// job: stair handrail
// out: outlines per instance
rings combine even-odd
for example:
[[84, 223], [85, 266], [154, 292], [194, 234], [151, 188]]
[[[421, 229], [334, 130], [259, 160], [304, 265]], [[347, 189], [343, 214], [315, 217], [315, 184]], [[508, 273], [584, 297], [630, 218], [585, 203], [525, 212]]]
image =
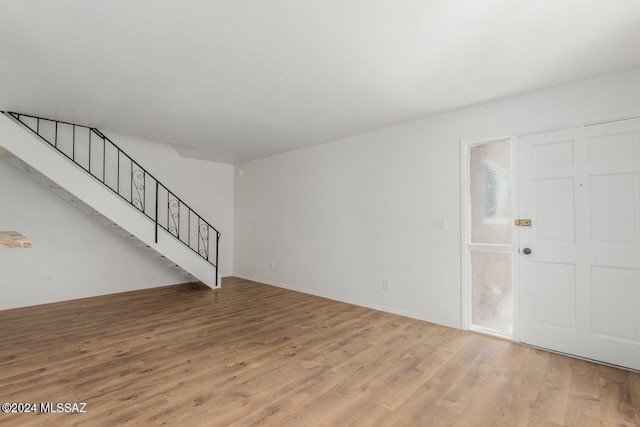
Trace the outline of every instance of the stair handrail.
[[[163, 184], [109, 138], [96, 128], [52, 119], [43, 118], [26, 114], [2, 111], [3, 114], [10, 116], [71, 161], [143, 214], [155, 224], [155, 243], [158, 243], [158, 230], [161, 228], [188, 247], [206, 261], [215, 267], [217, 283], [218, 278], [219, 242], [221, 233], [166, 186]], [[117, 150], [117, 185], [114, 190], [106, 181], [106, 152], [107, 142]], [[88, 145], [88, 168], [76, 160], [76, 128], [87, 129], [89, 134]], [[92, 133], [103, 141], [102, 150], [102, 178], [92, 172]], [[130, 161], [131, 184], [129, 198], [120, 192], [121, 155]], [[73, 135], [71, 156], [58, 146], [58, 125], [72, 126]], [[155, 181], [155, 205], [153, 217], [146, 209], [147, 179]], [[55, 124], [55, 135], [53, 143], [40, 133], [40, 121], [51, 122]], [[167, 193], [167, 207], [166, 226], [159, 221], [159, 209], [161, 188]], [[181, 222], [181, 207], [187, 210], [187, 220], [188, 228], [186, 241], [181, 238], [180, 228]], [[212, 230], [215, 234], [216, 239], [215, 262], [210, 259], [210, 234]], [[197, 219], [196, 233], [197, 245], [193, 246], [191, 240], [192, 235], [191, 224], [192, 214]], [[36, 120], [36, 130], [20, 118], [25, 117]], [[136, 177], [141, 180], [143, 184], [136, 183]], [[134, 197], [134, 188], [138, 194], [138, 198]], [[172, 212], [172, 207], [178, 210]], [[174, 225], [169, 225], [172, 220]]]

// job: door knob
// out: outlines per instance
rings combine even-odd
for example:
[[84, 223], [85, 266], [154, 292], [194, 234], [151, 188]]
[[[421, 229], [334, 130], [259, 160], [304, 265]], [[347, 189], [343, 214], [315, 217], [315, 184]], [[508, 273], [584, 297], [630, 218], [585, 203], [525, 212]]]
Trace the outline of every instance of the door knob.
[[525, 248], [521, 251], [526, 255], [532, 254], [530, 253], [532, 252], [530, 248]]

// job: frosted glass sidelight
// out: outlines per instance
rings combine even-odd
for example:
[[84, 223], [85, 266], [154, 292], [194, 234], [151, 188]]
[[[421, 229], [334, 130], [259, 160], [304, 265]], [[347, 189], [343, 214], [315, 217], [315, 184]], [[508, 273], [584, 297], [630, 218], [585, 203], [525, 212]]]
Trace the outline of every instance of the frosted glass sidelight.
[[511, 152], [510, 139], [505, 139], [470, 147], [470, 205], [471, 243], [511, 244]]
[[513, 331], [513, 304], [511, 276], [512, 262], [512, 254], [508, 252], [476, 251], [470, 251], [471, 256], [472, 304], [472, 324], [511, 335]]

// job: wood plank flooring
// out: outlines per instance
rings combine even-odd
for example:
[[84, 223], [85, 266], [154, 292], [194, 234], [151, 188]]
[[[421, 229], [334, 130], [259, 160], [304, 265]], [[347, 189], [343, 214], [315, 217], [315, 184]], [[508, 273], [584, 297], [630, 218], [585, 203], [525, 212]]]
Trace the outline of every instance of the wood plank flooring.
[[234, 278], [225, 279], [221, 290], [209, 290], [195, 283], [5, 311], [0, 311], [0, 401], [5, 402], [86, 402], [86, 413], [0, 413], [0, 425], [15, 426], [119, 425], [234, 426], [257, 425], [284, 426], [614, 426], [640, 426], [640, 374], [591, 363], [468, 332], [459, 331], [416, 320]]

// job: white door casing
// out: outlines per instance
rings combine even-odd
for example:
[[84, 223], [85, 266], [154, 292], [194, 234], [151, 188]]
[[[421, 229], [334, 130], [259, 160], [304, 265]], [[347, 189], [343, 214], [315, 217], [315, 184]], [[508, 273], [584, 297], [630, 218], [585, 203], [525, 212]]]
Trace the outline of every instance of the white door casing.
[[[640, 119], [625, 120], [521, 137], [519, 143], [519, 218], [532, 219], [532, 227], [519, 227], [520, 258], [520, 338], [524, 343], [634, 369], [640, 370]], [[523, 253], [524, 247], [531, 249], [530, 256]]]

